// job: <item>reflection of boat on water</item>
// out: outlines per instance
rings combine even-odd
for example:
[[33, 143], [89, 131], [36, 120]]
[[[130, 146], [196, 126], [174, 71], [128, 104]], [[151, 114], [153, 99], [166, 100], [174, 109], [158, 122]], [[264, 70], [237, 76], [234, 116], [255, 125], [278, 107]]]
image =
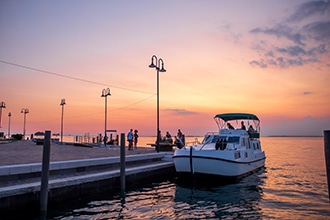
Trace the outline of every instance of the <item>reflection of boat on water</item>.
[[[204, 137], [204, 139], [201, 144], [196, 144], [188, 147], [184, 147], [176, 149], [173, 157], [175, 168], [178, 173], [203, 174], [230, 177], [236, 177], [241, 176], [263, 167], [265, 162], [265, 153], [262, 151], [260, 141], [260, 121], [256, 115], [244, 113], [228, 113], [226, 114], [217, 114], [214, 118], [219, 128], [219, 132], [215, 133], [207, 133]], [[249, 130], [243, 129], [233, 129], [230, 124], [233, 121], [241, 121], [243, 126], [245, 123], [249, 126]]]
[[179, 178], [176, 183], [175, 196], [174, 200], [175, 204], [174, 208], [180, 210], [180, 214], [186, 219], [227, 219], [227, 217], [230, 219], [261, 219], [262, 215], [261, 210], [258, 204], [261, 199], [263, 194], [262, 187], [264, 179], [263, 174], [265, 169], [261, 169], [251, 175], [242, 178], [238, 181], [225, 184], [219, 180], [217, 183], [213, 181], [201, 181], [197, 183], [189, 181], [185, 181]]

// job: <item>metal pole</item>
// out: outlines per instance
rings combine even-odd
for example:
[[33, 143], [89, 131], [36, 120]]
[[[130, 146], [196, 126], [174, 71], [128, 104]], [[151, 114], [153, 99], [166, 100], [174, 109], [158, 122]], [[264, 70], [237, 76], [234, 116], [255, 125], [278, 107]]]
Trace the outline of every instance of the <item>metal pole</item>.
[[125, 173], [125, 133], [121, 133], [120, 151], [120, 173], [121, 189], [121, 193], [123, 197], [125, 194], [126, 186]]
[[0, 129], [2, 126], [2, 119], [1, 121], [2, 115], [2, 108], [6, 108], [5, 103], [6, 102], [0, 102]]
[[26, 129], [25, 131], [26, 125], [26, 114], [24, 111], [23, 115], [24, 113], [24, 119], [23, 132], [23, 140], [25, 140], [25, 133]]
[[2, 126], [1, 121], [2, 111], [2, 107], [0, 107], [0, 129]]
[[159, 122], [159, 68], [161, 67], [157, 67], [157, 138], [156, 149], [158, 153], [159, 151], [159, 143], [161, 136], [160, 138]]
[[64, 108], [64, 104], [60, 104], [62, 105], [62, 109], [61, 122], [61, 146], [63, 143], [63, 122]]
[[1, 120], [2, 114], [2, 107], [0, 107], [0, 129], [2, 126]]
[[51, 135], [51, 131], [45, 131], [44, 145], [43, 150], [42, 169], [41, 183], [40, 194], [40, 212], [42, 215], [46, 214], [47, 210], [48, 196], [48, 184], [49, 174], [50, 154], [50, 145]]
[[8, 138], [10, 138], [10, 124], [11, 112], [9, 112], [8, 115], [9, 120], [8, 121]]
[[330, 200], [330, 130], [325, 130], [324, 133], [324, 146], [325, 154], [326, 170], [327, 176], [328, 188], [329, 202]]
[[107, 136], [106, 132], [107, 128], [107, 94], [105, 97], [105, 122], [104, 137], [104, 146], [106, 147]]

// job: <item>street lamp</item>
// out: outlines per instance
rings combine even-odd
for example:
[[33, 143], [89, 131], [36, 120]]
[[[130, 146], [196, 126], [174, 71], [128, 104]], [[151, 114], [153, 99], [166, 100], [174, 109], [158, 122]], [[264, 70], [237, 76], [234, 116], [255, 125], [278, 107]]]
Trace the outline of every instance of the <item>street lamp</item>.
[[8, 120], [9, 118], [8, 123], [8, 138], [10, 138], [10, 124], [11, 112], [9, 112], [8, 115]]
[[2, 101], [0, 104], [0, 129], [2, 126], [1, 120], [2, 114], [2, 108], [6, 108], [5, 104], [6, 103]]
[[30, 112], [29, 111], [27, 108], [22, 108], [21, 113], [25, 114], [24, 115], [24, 120], [23, 135], [23, 140], [25, 140], [26, 125], [26, 114]]
[[106, 147], [107, 136], [106, 132], [107, 128], [107, 96], [108, 96], [112, 95], [110, 94], [110, 90], [108, 87], [107, 89], [103, 89], [102, 92], [102, 93], [101, 97], [105, 97], [105, 120], [104, 135], [104, 146]]
[[61, 98], [61, 103], [60, 104], [62, 107], [61, 123], [61, 144], [63, 144], [63, 118], [64, 110], [64, 106], [66, 103], [64, 97], [62, 100]]
[[156, 149], [158, 153], [159, 151], [159, 140], [161, 139], [160, 135], [159, 124], [159, 72], [166, 72], [166, 70], [164, 68], [164, 63], [162, 59], [157, 59], [157, 58], [154, 54], [151, 58], [151, 64], [148, 66], [151, 68], [156, 68], [157, 72], [157, 132]]

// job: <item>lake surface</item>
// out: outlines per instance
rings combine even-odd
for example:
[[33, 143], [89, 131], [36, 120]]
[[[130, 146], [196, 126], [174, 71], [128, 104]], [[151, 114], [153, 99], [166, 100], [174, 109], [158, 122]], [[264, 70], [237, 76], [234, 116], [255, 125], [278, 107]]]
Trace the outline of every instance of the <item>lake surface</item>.
[[237, 181], [224, 183], [219, 181], [209, 180], [199, 180], [183, 181], [174, 175], [158, 180], [147, 180], [148, 184], [141, 184], [133, 188], [127, 188], [126, 197], [122, 198], [118, 192], [93, 196], [84, 200], [72, 201], [70, 205], [66, 204], [59, 206], [49, 212], [49, 219], [170, 219], [330, 219], [330, 207], [325, 166], [323, 137], [261, 137], [263, 149], [267, 157], [265, 167], [259, 171]]

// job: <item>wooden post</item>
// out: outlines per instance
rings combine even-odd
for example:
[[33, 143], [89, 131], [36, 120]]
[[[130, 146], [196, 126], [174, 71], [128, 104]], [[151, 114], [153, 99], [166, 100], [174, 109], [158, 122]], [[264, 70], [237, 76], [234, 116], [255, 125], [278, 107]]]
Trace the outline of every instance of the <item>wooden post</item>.
[[44, 143], [43, 150], [42, 169], [41, 179], [40, 198], [40, 210], [41, 216], [45, 216], [47, 212], [48, 196], [48, 186], [49, 174], [50, 154], [50, 145], [51, 135], [51, 131], [45, 131]]
[[121, 189], [121, 193], [123, 197], [125, 194], [125, 185], [126, 187], [125, 178], [125, 133], [121, 133], [120, 151], [120, 173]]
[[326, 170], [327, 176], [328, 188], [329, 202], [330, 200], [330, 130], [325, 130], [324, 133], [324, 148], [325, 154]]

